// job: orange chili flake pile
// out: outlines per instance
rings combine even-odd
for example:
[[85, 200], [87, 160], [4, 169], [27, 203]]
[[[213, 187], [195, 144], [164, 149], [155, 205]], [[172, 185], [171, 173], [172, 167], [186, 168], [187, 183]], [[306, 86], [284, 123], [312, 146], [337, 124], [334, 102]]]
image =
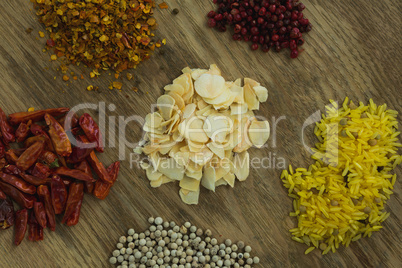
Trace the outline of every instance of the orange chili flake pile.
[[153, 10], [156, 3], [152, 0], [88, 0], [84, 1], [68, 0], [31, 0], [34, 4], [40, 22], [44, 24], [51, 37], [46, 43], [48, 49], [53, 48], [57, 57], [65, 57], [69, 63], [78, 65], [81, 61], [94, 70], [90, 73], [98, 75], [98, 70], [105, 70], [112, 69], [118, 73], [128, 69], [134, 68], [141, 62], [149, 58], [156, 47], [160, 47], [164, 42], [153, 40], [153, 32], [157, 27], [156, 21], [153, 17]]

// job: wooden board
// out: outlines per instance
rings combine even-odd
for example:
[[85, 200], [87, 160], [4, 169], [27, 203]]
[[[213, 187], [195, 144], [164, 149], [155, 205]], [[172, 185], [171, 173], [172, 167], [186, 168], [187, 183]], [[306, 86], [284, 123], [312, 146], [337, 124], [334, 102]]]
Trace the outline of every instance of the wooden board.
[[[230, 32], [220, 33], [206, 27], [206, 13], [213, 8], [212, 1], [183, 1], [167, 0], [169, 10], [157, 9], [156, 16], [160, 25], [158, 36], [167, 38], [167, 46], [163, 48], [164, 54], [158, 53], [134, 72], [136, 79], [130, 82], [123, 79], [124, 85], [122, 92], [110, 91], [107, 87], [113, 79], [107, 72], [95, 80], [86, 79], [67, 84], [61, 80], [61, 73], [56, 71], [57, 63], [49, 61], [50, 54], [42, 52], [46, 38], [38, 38], [38, 31], [44, 28], [38, 23], [29, 0], [0, 1], [0, 106], [8, 113], [26, 110], [31, 106], [37, 109], [100, 102], [117, 105], [114, 112], [107, 111], [107, 116], [145, 116], [162, 91], [163, 86], [171, 82], [185, 66], [206, 68], [212, 63], [218, 64], [227, 80], [247, 76], [258, 80], [269, 89], [270, 97], [258, 113], [272, 121], [282, 116], [287, 117], [277, 125], [276, 141], [271, 137], [268, 149], [250, 149], [251, 157], [281, 157], [295, 166], [306, 166], [312, 162], [301, 141], [301, 129], [304, 121], [314, 112], [323, 109], [330, 98], [341, 102], [346, 96], [366, 103], [370, 97], [378, 103], [385, 103], [402, 113], [401, 90], [400, 10], [401, 4], [399, 0], [367, 1], [362, 0], [350, 1], [346, 0], [332, 1], [304, 0], [307, 9], [305, 15], [313, 22], [314, 28], [306, 37], [305, 50], [296, 61], [289, 58], [289, 51], [279, 53], [251, 52], [247, 43], [232, 41]], [[291, 240], [288, 229], [295, 227], [295, 220], [287, 215], [292, 210], [292, 203], [279, 179], [281, 170], [273, 168], [252, 170], [249, 179], [233, 188], [221, 186], [216, 193], [202, 191], [199, 206], [183, 205], [178, 194], [178, 185], [172, 184], [156, 189], [151, 188], [142, 171], [136, 167], [131, 167], [127, 158], [122, 164], [121, 174], [109, 197], [103, 201], [85, 195], [80, 223], [73, 228], [58, 224], [55, 232], [45, 231], [45, 241], [38, 243], [24, 241], [18, 248], [13, 245], [13, 230], [1, 231], [0, 244], [0, 267], [109, 267], [108, 260], [118, 238], [130, 227], [142, 232], [147, 226], [146, 219], [150, 216], [159, 216], [178, 222], [190, 221], [203, 228], [211, 228], [218, 237], [245, 241], [253, 247], [253, 253], [261, 258], [261, 267], [397, 267], [401, 265], [400, 237], [402, 204], [400, 196], [401, 184], [397, 182], [395, 192], [385, 209], [391, 213], [382, 231], [374, 234], [371, 239], [363, 239], [347, 248], [341, 247], [336, 254], [320, 255], [318, 251], [305, 256], [306, 247]], [[138, 123], [130, 122], [126, 131], [129, 141], [139, 141], [142, 132]], [[107, 148], [101, 159], [106, 165], [118, 158], [119, 148]], [[89, 92], [84, 89], [91, 84], [100, 86], [99, 92]], [[306, 134], [306, 140], [312, 145], [316, 142], [311, 132]], [[82, 67], [71, 69], [77, 73], [84, 71], [88, 75], [89, 70]], [[180, 12], [176, 17], [170, 13], [172, 8], [179, 8]], [[24, 31], [29, 27], [35, 29], [30, 35]], [[138, 93], [130, 90], [134, 86], [139, 88]], [[129, 156], [130, 150], [126, 148], [125, 156]], [[115, 146], [120, 144], [115, 136]], [[400, 166], [396, 172], [402, 175]]]

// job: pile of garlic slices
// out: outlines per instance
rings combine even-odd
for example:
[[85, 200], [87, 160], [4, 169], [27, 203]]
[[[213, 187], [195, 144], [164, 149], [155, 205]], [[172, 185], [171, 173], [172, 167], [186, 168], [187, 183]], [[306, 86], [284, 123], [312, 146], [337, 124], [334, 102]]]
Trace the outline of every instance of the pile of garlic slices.
[[140, 144], [134, 151], [139, 154], [143, 153], [148, 156], [148, 161], [141, 162], [141, 166], [145, 171], [152, 187], [158, 187], [168, 182], [179, 181], [181, 199], [187, 204], [198, 204], [200, 185], [214, 192], [216, 187], [229, 184], [233, 188], [236, 176], [239, 181], [245, 181], [249, 174], [249, 155], [247, 151], [253, 145], [259, 149], [267, 142], [270, 132], [269, 121], [257, 121], [252, 110], [259, 110], [259, 103], [267, 101], [268, 91], [257, 82], [248, 78], [244, 78], [244, 86], [241, 86], [241, 79], [231, 82], [225, 81], [216, 65], [211, 65], [209, 70], [184, 68], [182, 75], [175, 79], [172, 84], [165, 86], [165, 94], [157, 99], [157, 111], [147, 115], [143, 129], [145, 133], [144, 137]]

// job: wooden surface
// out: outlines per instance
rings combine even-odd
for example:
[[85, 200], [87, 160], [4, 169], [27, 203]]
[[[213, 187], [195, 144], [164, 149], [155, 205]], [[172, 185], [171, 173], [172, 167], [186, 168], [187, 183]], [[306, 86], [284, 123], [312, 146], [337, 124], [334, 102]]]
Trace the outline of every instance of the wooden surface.
[[[370, 1], [360, 0], [351, 1], [347, 0], [331, 1], [305, 0], [305, 15], [314, 23], [313, 31], [306, 35], [305, 50], [296, 61], [289, 58], [289, 51], [279, 53], [251, 52], [247, 43], [231, 41], [231, 33], [220, 33], [206, 27], [205, 14], [213, 8], [212, 0], [204, 1], [189, 0], [183, 1], [167, 0], [169, 10], [156, 9], [156, 16], [160, 25], [158, 36], [166, 37], [168, 42], [163, 55], [157, 53], [134, 72], [136, 79], [130, 82], [125, 81], [122, 92], [106, 89], [112, 79], [107, 72], [96, 80], [87, 79], [66, 84], [61, 79], [61, 74], [55, 70], [57, 63], [49, 61], [50, 53], [42, 53], [46, 38], [38, 38], [38, 31], [44, 28], [38, 23], [29, 0], [1, 0], [0, 8], [0, 105], [8, 113], [26, 110], [32, 106], [37, 109], [64, 106], [73, 106], [84, 102], [113, 104], [117, 106], [116, 111], [107, 113], [114, 116], [146, 115], [166, 84], [179, 75], [182, 68], [186, 66], [207, 68], [212, 62], [218, 64], [227, 80], [247, 76], [256, 79], [269, 89], [270, 99], [261, 106], [259, 114], [268, 117], [272, 124], [272, 117], [287, 116], [277, 126], [276, 147], [272, 146], [273, 138], [269, 141], [269, 148], [262, 150], [250, 149], [251, 157], [262, 157], [273, 153], [295, 166], [307, 166], [311, 161], [301, 142], [301, 128], [305, 120], [314, 112], [323, 108], [330, 98], [341, 102], [346, 96], [366, 103], [370, 97], [378, 104], [385, 103], [402, 113], [401, 91], [401, 0]], [[13, 245], [13, 230], [0, 231], [0, 267], [109, 267], [108, 260], [118, 238], [132, 226], [139, 232], [147, 228], [146, 219], [151, 215], [178, 222], [190, 221], [203, 228], [211, 228], [217, 235], [234, 240], [242, 240], [252, 245], [254, 253], [261, 258], [262, 267], [401, 267], [401, 184], [397, 181], [394, 194], [385, 209], [391, 213], [382, 230], [374, 234], [371, 239], [363, 239], [347, 248], [341, 247], [336, 254], [320, 255], [318, 250], [305, 257], [306, 247], [290, 239], [289, 229], [295, 227], [295, 219], [288, 216], [293, 204], [279, 178], [281, 170], [272, 168], [252, 170], [249, 179], [233, 188], [220, 186], [216, 193], [202, 191], [199, 206], [187, 206], [180, 201], [177, 184], [169, 184], [157, 189], [151, 188], [142, 171], [135, 167], [131, 168], [127, 159], [122, 164], [121, 174], [109, 197], [102, 202], [86, 194], [79, 224], [73, 228], [58, 224], [56, 232], [45, 231], [45, 241], [34, 244], [26, 239], [19, 248]], [[139, 125], [132, 122], [126, 129], [130, 141], [138, 141], [142, 133]], [[107, 148], [101, 159], [106, 165], [118, 158], [118, 148]], [[90, 84], [101, 86], [99, 92], [89, 92], [84, 89]], [[305, 136], [311, 145], [316, 141], [311, 132]], [[77, 74], [84, 70], [88, 77], [88, 68], [72, 68]], [[181, 11], [177, 16], [171, 15], [171, 9], [177, 7]], [[24, 31], [29, 27], [35, 29], [30, 35]], [[138, 93], [129, 89], [134, 86], [139, 87]], [[396, 171], [400, 178], [402, 172], [399, 166]], [[126, 147], [126, 157], [131, 151]]]

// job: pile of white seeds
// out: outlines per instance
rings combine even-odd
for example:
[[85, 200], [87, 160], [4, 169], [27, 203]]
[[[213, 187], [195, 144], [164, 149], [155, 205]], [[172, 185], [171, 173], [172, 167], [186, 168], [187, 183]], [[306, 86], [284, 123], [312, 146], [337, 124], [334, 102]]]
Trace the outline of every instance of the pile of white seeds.
[[181, 226], [177, 225], [174, 221], [170, 222], [165, 221], [160, 217], [154, 218], [152, 217], [148, 220], [151, 225], [145, 232], [140, 233], [136, 233], [134, 229], [129, 229], [126, 236], [121, 236], [109, 261], [112, 264], [118, 265], [117, 268], [144, 268], [148, 267], [155, 268], [209, 268], [220, 267], [227, 268], [231, 267], [236, 268], [251, 268], [260, 261], [258, 257], [251, 258], [251, 247], [246, 245], [240, 240], [236, 245], [229, 239], [225, 240], [223, 244], [218, 244], [217, 239], [212, 237], [212, 232], [209, 230], [204, 231], [188, 222]]

